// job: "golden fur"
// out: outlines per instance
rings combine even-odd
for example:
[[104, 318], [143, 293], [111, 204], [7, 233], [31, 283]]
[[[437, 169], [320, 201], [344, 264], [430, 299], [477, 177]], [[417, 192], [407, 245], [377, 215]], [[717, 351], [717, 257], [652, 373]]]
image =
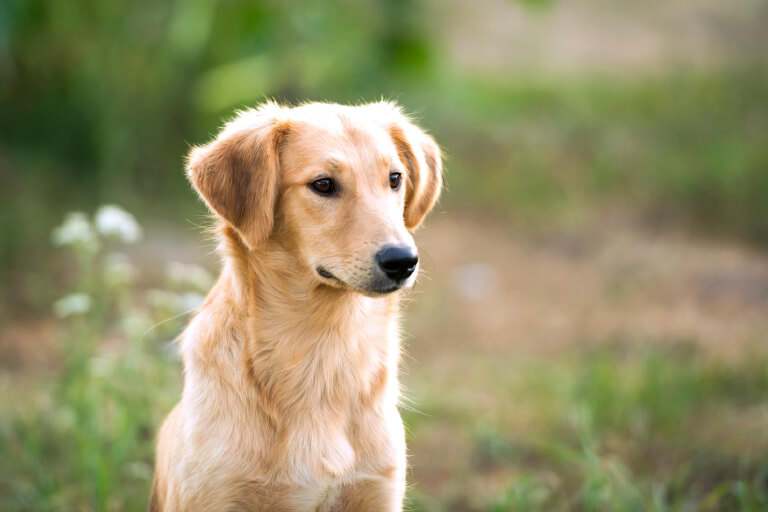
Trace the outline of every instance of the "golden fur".
[[[398, 410], [398, 292], [380, 288], [373, 255], [383, 244], [413, 245], [412, 232], [437, 200], [441, 186], [441, 158], [437, 144], [388, 101], [354, 107], [314, 103], [291, 108], [271, 103], [238, 114], [211, 143], [191, 150], [187, 168], [189, 180], [212, 211], [220, 218], [220, 246], [223, 262], [221, 276], [180, 340], [185, 372], [184, 396], [160, 428], [150, 511], [401, 511], [405, 485], [406, 457], [403, 426]], [[341, 189], [336, 197], [322, 197], [307, 186], [320, 175], [334, 178]], [[403, 186], [393, 191], [389, 181], [390, 172], [403, 172]], [[322, 277], [319, 266], [333, 273], [333, 278]], [[415, 272], [402, 286], [412, 286]]]

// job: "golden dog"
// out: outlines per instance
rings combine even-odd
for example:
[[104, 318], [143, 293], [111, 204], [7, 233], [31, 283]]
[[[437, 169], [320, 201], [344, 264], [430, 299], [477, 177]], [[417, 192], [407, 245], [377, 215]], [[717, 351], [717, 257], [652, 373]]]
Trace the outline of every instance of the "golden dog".
[[271, 103], [238, 114], [210, 144], [192, 149], [188, 159], [187, 176], [203, 200], [220, 219], [220, 246], [223, 262], [220, 278], [180, 339], [186, 378], [181, 401], [166, 419], [159, 434], [155, 475], [150, 507], [151, 511], [401, 511], [405, 489], [406, 451], [402, 421], [398, 411], [399, 379], [398, 290], [412, 286], [419, 262], [411, 233], [437, 201], [443, 179], [440, 151], [433, 139], [410, 122], [393, 103], [382, 102], [354, 107], [314, 103], [291, 108]]

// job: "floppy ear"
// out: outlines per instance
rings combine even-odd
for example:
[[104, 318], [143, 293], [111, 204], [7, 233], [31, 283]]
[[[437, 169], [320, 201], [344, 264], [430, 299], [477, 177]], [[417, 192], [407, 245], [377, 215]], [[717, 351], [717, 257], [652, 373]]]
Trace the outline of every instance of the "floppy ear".
[[401, 160], [406, 167], [407, 172], [406, 189], [406, 198], [404, 214], [405, 224], [409, 231], [417, 228], [434, 205], [439, 197], [442, 185], [442, 162], [440, 149], [432, 137], [414, 125], [405, 116], [399, 115], [400, 119], [391, 127], [390, 132]]
[[215, 140], [206, 145], [193, 148], [190, 152], [187, 161], [187, 177], [198, 193], [212, 211], [217, 214], [233, 227], [250, 250], [265, 242], [272, 231], [274, 213], [278, 192], [279, 171], [278, 146], [287, 128], [273, 114], [279, 107], [269, 104], [256, 110], [250, 110], [241, 114], [233, 121], [227, 124]]

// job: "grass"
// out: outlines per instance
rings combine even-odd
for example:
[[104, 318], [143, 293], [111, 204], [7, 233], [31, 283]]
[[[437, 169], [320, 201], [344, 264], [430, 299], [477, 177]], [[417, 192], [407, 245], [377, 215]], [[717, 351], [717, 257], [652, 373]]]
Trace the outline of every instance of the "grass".
[[112, 510], [145, 510], [151, 476], [154, 432], [162, 418], [171, 408], [179, 387], [178, 370], [165, 354], [133, 346], [109, 356], [96, 356], [94, 351], [84, 350], [81, 344], [88, 335], [71, 339], [62, 355], [64, 367], [55, 375], [34, 380], [32, 389], [15, 387], [16, 382], [4, 382], [5, 391], [17, 404], [4, 403], [0, 425], [0, 447], [4, 459], [0, 466], [0, 508], [7, 511]]
[[[701, 360], [693, 353], [660, 347], [613, 347], [609, 345], [589, 354], [567, 353], [553, 358], [513, 361], [483, 355], [466, 362], [472, 368], [461, 373], [417, 374], [408, 386], [420, 392], [416, 401], [420, 412], [407, 413], [416, 475], [424, 482], [413, 489], [413, 509], [434, 511], [453, 510], [527, 511], [534, 510], [637, 511], [728, 510], [757, 511], [768, 507], [768, 410], [764, 407], [768, 391], [768, 366], [764, 359], [747, 359], [734, 363]], [[440, 452], [426, 453], [420, 443], [430, 445], [438, 424], [444, 450], [458, 449], [463, 456], [455, 458]], [[448, 482], [433, 480], [441, 469], [449, 473]]]
[[[750, 357], [738, 362], [704, 361], [688, 350], [609, 346], [588, 354], [566, 353], [554, 358], [510, 361], [488, 356], [476, 356], [464, 373], [427, 368], [410, 376], [407, 387], [415, 394], [414, 407], [405, 411], [414, 466], [409, 497], [409, 510], [524, 511], [544, 510], [625, 511], [760, 511], [768, 507], [768, 409], [768, 360]], [[5, 399], [0, 410], [0, 508], [5, 511], [44, 510], [143, 510], [151, 481], [154, 430], [177, 398], [180, 388], [178, 362], [159, 344], [126, 344], [107, 355], [96, 355], [95, 346], [85, 347], [80, 341], [90, 338], [79, 325], [62, 347], [63, 368], [46, 378], [3, 382]]]

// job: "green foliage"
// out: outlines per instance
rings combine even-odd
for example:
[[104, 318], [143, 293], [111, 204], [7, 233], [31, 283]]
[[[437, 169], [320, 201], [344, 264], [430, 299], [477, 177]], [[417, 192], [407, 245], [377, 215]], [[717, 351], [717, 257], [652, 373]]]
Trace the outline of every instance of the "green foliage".
[[460, 126], [444, 122], [443, 140], [451, 141], [447, 147], [453, 155], [448, 176], [454, 204], [484, 204], [523, 223], [542, 222], [609, 205], [644, 216], [650, 222], [684, 225], [704, 233], [725, 235], [764, 243], [768, 238], [768, 210], [762, 197], [768, 188], [768, 147], [762, 142], [768, 139], [768, 105], [762, 92], [768, 87], [768, 74], [759, 68], [726, 70], [707, 74], [679, 74], [629, 81], [605, 77], [575, 80], [519, 82], [503, 84], [474, 81], [457, 100], [468, 119]]

